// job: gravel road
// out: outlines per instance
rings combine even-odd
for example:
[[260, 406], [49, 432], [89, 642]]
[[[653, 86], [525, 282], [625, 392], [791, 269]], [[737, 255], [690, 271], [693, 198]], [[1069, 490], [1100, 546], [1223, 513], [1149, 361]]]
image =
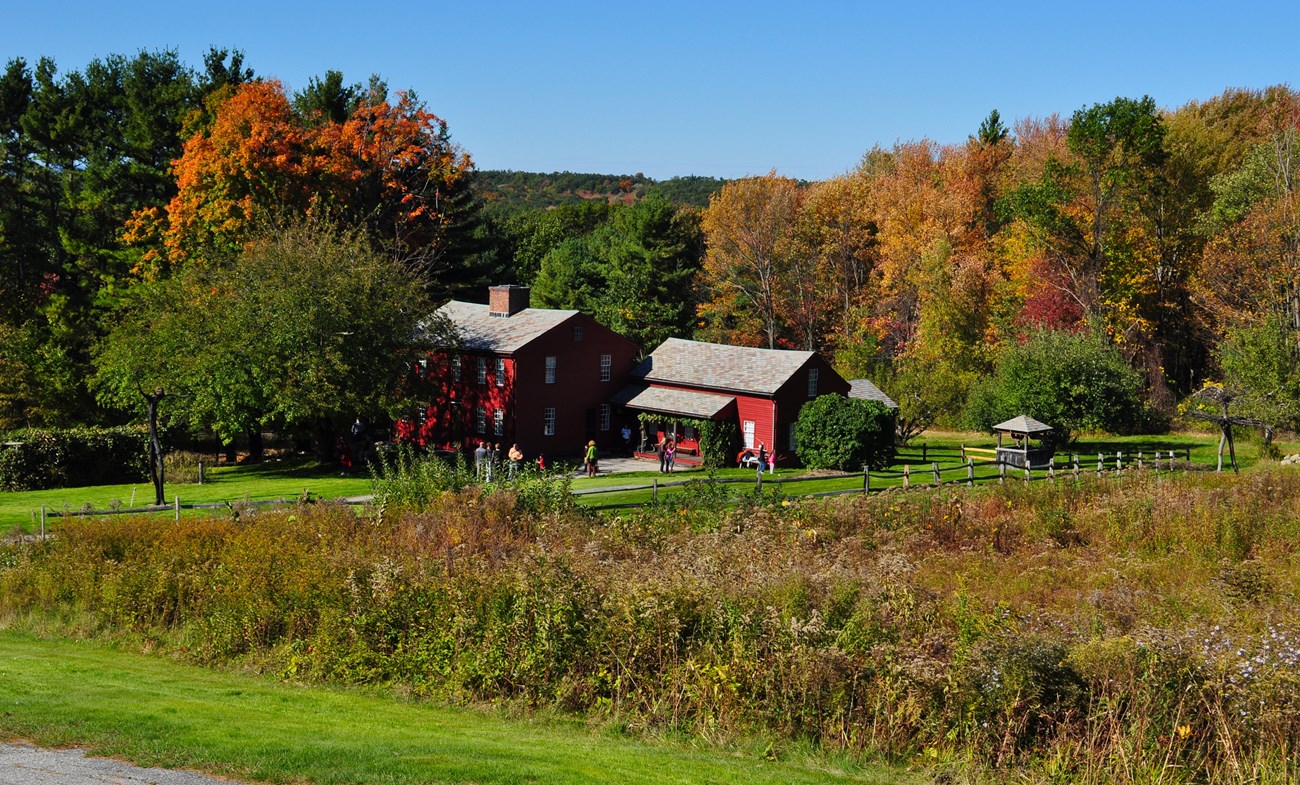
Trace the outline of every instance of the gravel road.
[[215, 778], [188, 771], [138, 767], [111, 759], [86, 757], [84, 749], [48, 750], [20, 742], [0, 744], [0, 785], [213, 785], [217, 783], [231, 785], [234, 781]]

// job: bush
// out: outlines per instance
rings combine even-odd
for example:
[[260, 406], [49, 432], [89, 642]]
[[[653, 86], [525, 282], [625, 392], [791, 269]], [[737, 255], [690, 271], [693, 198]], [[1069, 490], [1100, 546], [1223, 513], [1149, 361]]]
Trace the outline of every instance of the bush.
[[1022, 344], [1009, 347], [1001, 357], [993, 376], [974, 388], [967, 405], [966, 418], [971, 428], [990, 432], [993, 425], [1022, 414], [1030, 416], [1052, 426], [1056, 443], [1067, 443], [1073, 433], [1090, 430], [1118, 433], [1133, 432], [1146, 421], [1142, 397], [1142, 378], [1104, 337], [1060, 331], [1042, 331], [1033, 334]]
[[0, 442], [13, 443], [6, 447], [0, 446], [0, 487], [7, 491], [20, 491], [137, 481], [147, 478], [149, 448], [147, 431], [129, 427], [103, 428], [81, 427], [69, 429], [26, 429], [9, 432], [0, 437]]
[[846, 398], [838, 394], [821, 395], [803, 407], [796, 424], [797, 453], [802, 463], [811, 468], [831, 468], [847, 471], [861, 470], [864, 465], [881, 470], [893, 462], [893, 448], [894, 426], [892, 413], [881, 402]]

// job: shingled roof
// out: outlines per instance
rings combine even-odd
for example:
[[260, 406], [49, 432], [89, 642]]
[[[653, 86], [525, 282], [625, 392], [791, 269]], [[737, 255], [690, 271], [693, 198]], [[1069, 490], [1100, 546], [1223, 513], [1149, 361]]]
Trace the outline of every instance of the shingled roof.
[[489, 316], [489, 305], [462, 302], [452, 300], [437, 310], [438, 314], [447, 317], [454, 326], [464, 348], [510, 354], [517, 351], [533, 340], [578, 314], [577, 310], [540, 309], [528, 308], [507, 316]]
[[628, 386], [610, 398], [611, 403], [645, 411], [705, 419], [712, 419], [717, 417], [727, 409], [735, 400], [733, 396], [687, 390], [649, 386], [643, 383], [636, 383]]
[[890, 409], [899, 409], [898, 404], [869, 380], [865, 379], [850, 380], [850, 391], [848, 397], [862, 399], [878, 401]]
[[647, 381], [772, 396], [815, 355], [810, 351], [775, 350], [699, 342], [669, 338], [631, 372], [632, 377]]

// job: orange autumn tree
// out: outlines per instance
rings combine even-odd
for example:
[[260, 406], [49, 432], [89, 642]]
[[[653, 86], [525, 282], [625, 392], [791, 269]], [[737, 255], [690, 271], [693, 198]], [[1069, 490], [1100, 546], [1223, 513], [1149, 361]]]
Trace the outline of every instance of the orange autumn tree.
[[[161, 239], [161, 248], [151, 249], [148, 260], [176, 264], [210, 251], [225, 252], [235, 250], [254, 224], [276, 210], [305, 213], [315, 200], [330, 159], [311, 137], [293, 111], [281, 85], [273, 80], [241, 84], [214, 112], [211, 123], [186, 141], [181, 157], [174, 162], [178, 191], [164, 213], [137, 214], [128, 228], [127, 240]], [[150, 220], [160, 223], [151, 232]]]
[[331, 151], [331, 171], [341, 185], [337, 196], [340, 209], [350, 222], [365, 226], [373, 237], [382, 237], [390, 250], [423, 278], [436, 278], [447, 272], [447, 257], [454, 244], [455, 230], [472, 208], [470, 186], [473, 164], [468, 154], [452, 143], [446, 122], [420, 106], [410, 93], [401, 92], [393, 104], [376, 95], [361, 104], [346, 121], [321, 128], [320, 144]]
[[477, 219], [469, 183], [474, 163], [451, 139], [444, 121], [421, 107], [408, 93], [390, 105], [382, 95], [370, 95], [343, 122], [323, 122], [296, 114], [282, 85], [274, 81], [243, 83], [213, 110], [211, 121], [186, 142], [181, 157], [173, 163], [179, 191], [164, 212], [139, 212], [128, 227], [127, 238], [137, 244], [154, 244], [146, 259], [162, 266], [237, 249], [256, 225], [284, 214], [324, 214], [365, 229], [373, 244], [399, 259], [435, 289], [455, 285], [449, 257], [457, 236]]

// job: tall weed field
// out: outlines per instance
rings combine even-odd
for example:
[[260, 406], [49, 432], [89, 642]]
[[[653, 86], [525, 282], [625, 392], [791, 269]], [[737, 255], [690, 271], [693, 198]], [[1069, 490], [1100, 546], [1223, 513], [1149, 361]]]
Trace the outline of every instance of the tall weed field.
[[1300, 742], [1300, 472], [1275, 469], [1241, 476], [1132, 476], [966, 490], [944, 489], [729, 507], [688, 496], [616, 518], [539, 503], [527, 489], [461, 487], [438, 493], [426, 504], [363, 513], [332, 505], [174, 522], [118, 518], [80, 522], [47, 542], [16, 542], [0, 547], [0, 620], [114, 638], [203, 663], [246, 666], [291, 680], [390, 685], [403, 694], [457, 703], [491, 703], [575, 713], [630, 732], [685, 734], [711, 741], [760, 735], [780, 744], [809, 743], [927, 766], [946, 777], [1109, 783], [1296, 782]]

